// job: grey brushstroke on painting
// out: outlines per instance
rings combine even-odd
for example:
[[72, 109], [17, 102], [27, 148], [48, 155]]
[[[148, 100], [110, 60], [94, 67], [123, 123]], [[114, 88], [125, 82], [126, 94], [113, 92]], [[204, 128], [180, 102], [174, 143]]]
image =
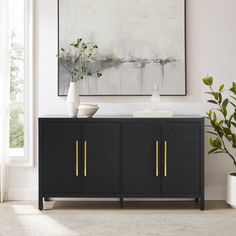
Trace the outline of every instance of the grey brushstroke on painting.
[[[122, 34], [121, 40], [114, 37], [103, 30], [101, 32], [95, 28], [91, 30], [92, 23], [87, 23], [84, 14], [90, 10], [96, 9], [95, 15], [88, 16], [92, 22], [96, 22], [96, 15], [103, 17], [101, 13], [94, 5], [93, 7], [88, 3], [93, 3], [97, 6], [93, 0], [60, 0], [59, 18], [60, 22], [59, 35], [59, 39], [60, 47], [65, 47], [78, 36], [97, 44], [99, 47], [99, 52], [97, 56], [97, 61], [99, 61], [99, 68], [103, 75], [100, 79], [88, 78], [80, 82], [80, 95], [143, 95], [151, 94], [154, 84], [158, 85], [162, 94], [168, 94], [185, 95], [185, 57], [184, 26], [184, 0], [146, 0], [150, 5], [154, 4], [158, 7], [159, 15], [147, 6], [146, 14], [140, 14], [141, 10], [133, 11], [134, 18], [142, 23], [142, 19], [152, 17], [164, 22], [164, 25], [174, 30], [167, 33], [176, 36], [176, 43], [174, 37], [168, 38], [165, 36], [156, 37], [156, 44], [151, 37], [151, 35], [144, 37], [138, 31], [131, 36], [124, 24], [115, 18], [114, 22], [110, 21], [110, 25], [114, 24], [114, 34], [120, 35], [116, 32], [121, 32], [126, 30], [126, 34]], [[59, 65], [59, 95], [66, 95], [69, 84], [69, 78], [63, 67]], [[106, 0], [101, 0], [100, 4], [105, 1], [110, 12], [117, 10], [116, 7], [117, 0], [114, 0], [108, 3]], [[69, 29], [73, 21], [82, 22], [80, 26], [75, 25]], [[129, 16], [122, 12], [127, 22], [132, 18], [132, 14]], [[177, 16], [181, 16], [181, 20], [177, 23], [173, 23]], [[106, 28], [106, 24], [101, 23], [99, 29]], [[98, 64], [94, 62], [90, 65], [95, 68]], [[126, 0], [132, 5], [135, 0]], [[143, 0], [139, 0], [140, 5], [145, 4]], [[164, 46], [159, 48], [158, 42]], [[86, 23], [91, 27], [85, 28]], [[75, 9], [80, 9], [79, 14]], [[145, 44], [141, 41], [146, 40]], [[154, 25], [159, 22], [153, 22]], [[163, 9], [163, 13], [159, 8]], [[142, 31], [142, 26], [139, 30]], [[150, 10], [150, 17], [148, 13]]]
[[118, 68], [121, 64], [126, 63], [132, 63], [132, 66], [139, 69], [140, 71], [140, 82], [139, 80], [140, 86], [140, 94], [142, 94], [143, 82], [144, 79], [143, 76], [146, 65], [152, 63], [161, 65], [161, 73], [162, 77], [161, 84], [159, 84], [159, 87], [162, 88], [164, 83], [165, 75], [165, 65], [169, 63], [176, 62], [178, 61], [175, 59], [170, 58], [166, 59], [142, 59], [134, 58], [126, 60], [125, 59], [109, 58], [102, 58], [100, 62], [102, 72], [103, 70], [110, 68]]

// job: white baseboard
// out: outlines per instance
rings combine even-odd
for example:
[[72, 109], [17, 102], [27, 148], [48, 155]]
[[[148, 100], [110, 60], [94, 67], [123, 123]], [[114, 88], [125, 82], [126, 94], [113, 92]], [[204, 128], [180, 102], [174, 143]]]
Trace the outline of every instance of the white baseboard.
[[219, 187], [210, 188], [206, 188], [205, 191], [205, 196], [206, 200], [225, 200], [226, 198], [226, 188], [225, 186], [221, 187], [223, 186], [217, 186]]
[[7, 195], [7, 199], [10, 201], [15, 200], [37, 200], [38, 198], [38, 189], [36, 188], [9, 188], [8, 191]]
[[[37, 200], [38, 198], [38, 189], [36, 188], [10, 188], [9, 187], [7, 196], [8, 200]], [[205, 191], [205, 196], [206, 200], [225, 200], [226, 198], [226, 188], [224, 187], [218, 186], [220, 187], [211, 188], [207, 188]]]

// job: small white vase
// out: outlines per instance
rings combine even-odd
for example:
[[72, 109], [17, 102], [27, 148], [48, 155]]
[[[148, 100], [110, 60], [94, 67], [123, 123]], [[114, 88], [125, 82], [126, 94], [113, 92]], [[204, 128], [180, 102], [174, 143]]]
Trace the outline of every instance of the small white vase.
[[229, 174], [227, 180], [227, 197], [226, 201], [232, 208], [236, 208], [236, 176], [234, 172], [233, 174]]
[[67, 104], [68, 114], [71, 117], [77, 117], [78, 105], [79, 107], [80, 101], [78, 85], [78, 82], [70, 82], [68, 93], [66, 101]]

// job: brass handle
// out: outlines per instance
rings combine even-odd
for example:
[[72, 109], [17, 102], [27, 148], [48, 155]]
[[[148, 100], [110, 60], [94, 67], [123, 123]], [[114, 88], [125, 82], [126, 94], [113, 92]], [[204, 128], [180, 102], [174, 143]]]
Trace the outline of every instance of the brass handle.
[[87, 174], [87, 141], [84, 141], [84, 175], [86, 178]]
[[158, 164], [159, 160], [159, 144], [157, 140], [156, 143], [156, 177], [160, 176], [159, 175], [158, 168], [159, 170], [159, 162]]
[[167, 177], [167, 141], [165, 141], [164, 144], [164, 177]]
[[76, 140], [76, 176], [79, 176], [79, 142], [80, 141]]

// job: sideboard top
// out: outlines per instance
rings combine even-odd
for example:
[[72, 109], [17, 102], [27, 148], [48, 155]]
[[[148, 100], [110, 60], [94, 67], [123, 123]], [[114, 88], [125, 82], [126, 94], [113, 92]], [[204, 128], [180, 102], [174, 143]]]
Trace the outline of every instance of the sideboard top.
[[145, 117], [141, 118], [137, 117], [133, 117], [132, 115], [97, 115], [91, 118], [86, 118], [82, 117], [76, 118], [72, 118], [68, 116], [64, 115], [49, 115], [45, 116], [39, 117], [39, 119], [52, 119], [56, 120], [57, 119], [64, 120], [79, 121], [79, 120], [83, 121], [110, 120], [160, 120], [185, 119], [202, 119], [205, 117], [198, 115], [174, 115], [173, 117], [151, 118]]

